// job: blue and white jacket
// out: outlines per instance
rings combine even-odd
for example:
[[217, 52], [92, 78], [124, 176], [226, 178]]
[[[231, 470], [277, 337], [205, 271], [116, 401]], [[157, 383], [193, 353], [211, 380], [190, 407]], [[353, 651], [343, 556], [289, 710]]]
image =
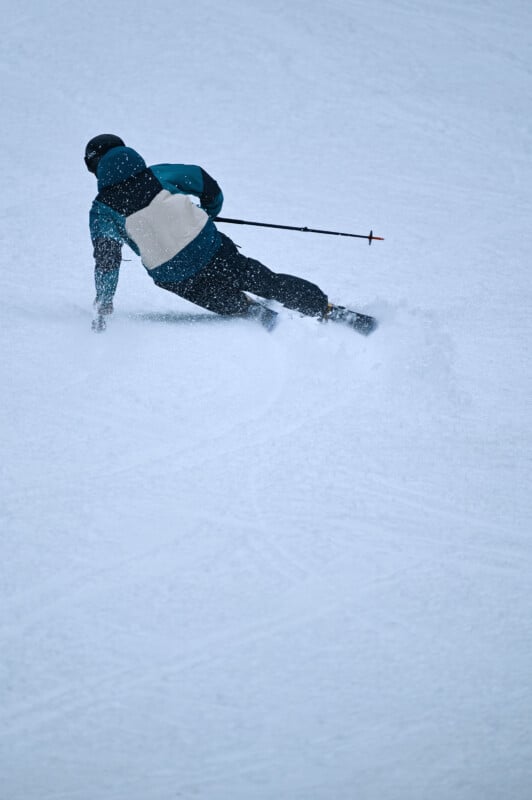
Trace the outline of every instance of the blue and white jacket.
[[[209, 263], [220, 247], [221, 238], [213, 220], [220, 212], [224, 197], [216, 181], [200, 167], [192, 165], [161, 164], [149, 167], [137, 152], [127, 147], [116, 147], [103, 156], [97, 168], [98, 192], [90, 212], [90, 231], [94, 249], [96, 296], [97, 303], [107, 303], [112, 301], [118, 282], [122, 245], [127, 244], [141, 259], [144, 267], [155, 282], [161, 285], [177, 283], [195, 274]], [[191, 194], [200, 200], [200, 207], [190, 199]]]

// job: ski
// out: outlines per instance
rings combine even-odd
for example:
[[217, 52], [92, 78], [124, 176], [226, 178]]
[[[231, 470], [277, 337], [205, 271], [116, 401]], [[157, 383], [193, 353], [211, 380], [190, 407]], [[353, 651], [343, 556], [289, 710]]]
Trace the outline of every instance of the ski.
[[278, 323], [279, 314], [267, 306], [253, 300], [244, 316], [255, 321], [262, 325], [267, 331], [272, 332]]
[[361, 334], [367, 336], [374, 332], [378, 326], [378, 321], [374, 317], [346, 308], [342, 306], [330, 305], [325, 316], [325, 320], [342, 323], [352, 328]]

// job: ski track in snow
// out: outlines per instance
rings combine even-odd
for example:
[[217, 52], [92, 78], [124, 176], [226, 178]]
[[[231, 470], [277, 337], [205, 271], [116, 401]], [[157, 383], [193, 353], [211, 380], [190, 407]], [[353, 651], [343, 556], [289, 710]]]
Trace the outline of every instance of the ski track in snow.
[[[4, 256], [0, 298], [2, 423], [0, 605], [0, 800], [405, 800], [528, 800], [532, 794], [530, 399], [530, 160], [532, 130], [522, 113], [532, 77], [529, 4], [406, 0], [360, 5], [337, 0], [321, 9], [299, 0], [225, 4], [223, 14], [208, 0], [178, 10], [169, 1], [78, 4], [24, 2], [4, 14], [4, 135], [0, 235]], [[123, 264], [114, 313], [103, 336], [90, 333], [93, 290], [86, 215], [95, 185], [80, 163], [84, 141], [103, 130], [116, 131], [153, 162], [201, 163], [223, 184], [227, 216], [384, 235], [370, 248], [352, 240], [224, 226], [246, 253], [319, 283], [333, 300], [376, 315], [382, 325], [369, 339], [285, 311], [273, 335], [243, 320], [221, 320], [153, 287], [135, 258]]]

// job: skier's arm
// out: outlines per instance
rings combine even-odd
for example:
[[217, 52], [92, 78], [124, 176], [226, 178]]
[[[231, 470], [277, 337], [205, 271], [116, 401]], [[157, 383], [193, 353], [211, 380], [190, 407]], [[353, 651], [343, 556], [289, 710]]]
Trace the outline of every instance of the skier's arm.
[[201, 207], [208, 213], [211, 218], [215, 218], [220, 213], [223, 202], [223, 194], [217, 182], [201, 167], [194, 165], [168, 164], [158, 164], [150, 168], [168, 191], [176, 191], [193, 195], [199, 198]]
[[94, 277], [96, 292], [95, 305], [99, 313], [111, 313], [113, 309], [112, 303], [118, 282], [121, 258], [122, 243], [123, 239], [111, 211], [98, 202], [94, 202], [90, 214], [90, 232], [93, 246], [94, 264]]
[[100, 313], [107, 314], [113, 311], [113, 300], [118, 282], [121, 259], [121, 244], [115, 240], [101, 237], [93, 241], [94, 248], [93, 252], [95, 261], [94, 277], [96, 292], [95, 305]]

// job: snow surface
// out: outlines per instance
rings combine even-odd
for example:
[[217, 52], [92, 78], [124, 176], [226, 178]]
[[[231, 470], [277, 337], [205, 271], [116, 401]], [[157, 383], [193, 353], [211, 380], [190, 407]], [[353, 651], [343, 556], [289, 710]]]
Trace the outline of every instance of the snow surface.
[[[531, 343], [532, 5], [524, 0], [331, 0], [324, 4], [299, 0], [154, 1], [3, 0], [1, 7], [2, 120], [0, 233], [4, 265], [0, 275], [2, 444], [0, 655], [0, 798], [8, 800], [526, 800], [532, 797]], [[123, 266], [113, 320], [101, 337], [90, 332], [93, 275], [87, 220], [95, 185], [80, 159], [87, 139], [101, 132], [116, 132], [152, 162], [173, 161], [202, 164], [224, 187], [226, 216], [383, 235], [384, 243], [224, 225], [249, 256], [317, 282], [334, 300], [377, 314], [383, 324], [370, 339], [285, 312], [274, 335], [242, 320], [221, 320], [153, 286], [135, 256]]]

